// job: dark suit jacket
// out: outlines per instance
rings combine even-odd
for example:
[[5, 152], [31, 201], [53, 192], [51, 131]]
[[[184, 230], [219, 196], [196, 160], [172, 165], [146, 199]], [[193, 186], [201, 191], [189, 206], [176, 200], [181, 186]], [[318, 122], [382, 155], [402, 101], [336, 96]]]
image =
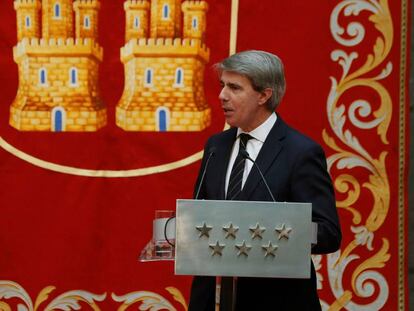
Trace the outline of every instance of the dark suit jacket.
[[[290, 127], [279, 116], [261, 149], [256, 161], [263, 173], [276, 200], [284, 202], [312, 202], [312, 221], [318, 223], [318, 243], [312, 249], [313, 254], [323, 254], [333, 252], [339, 248], [341, 239], [341, 232], [335, 202], [334, 192], [331, 180], [326, 168], [326, 159], [322, 148], [312, 140]], [[311, 262], [311, 279], [242, 278], [238, 278], [236, 310], [320, 310], [320, 306], [316, 286], [316, 278], [313, 264]], [[216, 200], [225, 199], [225, 178], [232, 147], [236, 138], [237, 128], [232, 128], [209, 138], [205, 147], [205, 151], [195, 189], [197, 189], [201, 180], [201, 174], [204, 170], [208, 154], [214, 150], [214, 154], [210, 159], [200, 191], [198, 199], [205, 199]], [[195, 311], [214, 310], [215, 288], [215, 277], [194, 277], [191, 293], [189, 311]], [[271, 197], [266, 188], [257, 170], [253, 165], [245, 184], [239, 200], [262, 201], [272, 201]]]

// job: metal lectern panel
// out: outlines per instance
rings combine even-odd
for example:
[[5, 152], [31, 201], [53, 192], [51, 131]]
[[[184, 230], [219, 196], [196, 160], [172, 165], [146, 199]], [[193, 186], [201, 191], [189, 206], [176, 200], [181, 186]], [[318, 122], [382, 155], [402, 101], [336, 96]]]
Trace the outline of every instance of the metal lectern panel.
[[252, 277], [310, 278], [310, 256], [312, 231], [311, 224], [311, 213], [312, 205], [308, 203], [294, 203], [234, 201], [190, 200], [177, 200], [175, 274], [182, 275], [237, 276]]

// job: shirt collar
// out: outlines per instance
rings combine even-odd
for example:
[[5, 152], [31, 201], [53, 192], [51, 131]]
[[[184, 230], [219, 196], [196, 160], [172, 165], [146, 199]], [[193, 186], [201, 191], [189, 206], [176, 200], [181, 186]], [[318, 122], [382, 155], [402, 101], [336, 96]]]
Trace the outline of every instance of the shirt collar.
[[[263, 123], [256, 128], [250, 132], [247, 133], [251, 136], [255, 139], [263, 143], [266, 139], [270, 131], [276, 122], [277, 121], [277, 117], [276, 113], [273, 112]], [[247, 132], [245, 132], [239, 128], [238, 129], [237, 134], [237, 138], [241, 133], [245, 133]]]

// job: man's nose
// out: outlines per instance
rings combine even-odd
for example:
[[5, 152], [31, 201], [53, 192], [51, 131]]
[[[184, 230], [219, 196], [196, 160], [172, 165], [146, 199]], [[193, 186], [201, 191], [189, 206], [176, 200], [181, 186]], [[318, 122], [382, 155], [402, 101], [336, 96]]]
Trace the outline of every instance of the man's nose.
[[226, 101], [228, 98], [227, 94], [226, 87], [223, 87], [220, 92], [219, 95], [219, 99], [222, 101]]

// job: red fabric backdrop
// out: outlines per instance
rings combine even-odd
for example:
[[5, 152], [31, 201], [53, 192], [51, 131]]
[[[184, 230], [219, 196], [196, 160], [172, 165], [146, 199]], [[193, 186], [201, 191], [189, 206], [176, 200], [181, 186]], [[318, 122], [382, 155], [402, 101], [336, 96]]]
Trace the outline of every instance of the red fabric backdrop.
[[[207, 29], [207, 45], [211, 51], [210, 62], [205, 71], [206, 98], [212, 109], [212, 125], [200, 132], [126, 132], [115, 126], [115, 106], [123, 91], [123, 67], [118, 53], [124, 42], [124, 13], [122, 0], [101, 0], [99, 41], [104, 50], [104, 59], [100, 67], [99, 81], [102, 97], [108, 109], [108, 126], [94, 133], [19, 132], [9, 125], [9, 109], [18, 88], [18, 74], [12, 51], [17, 42], [16, 17], [12, 1], [0, 1], [0, 136], [2, 140], [0, 151], [0, 310], [17, 309], [17, 303], [29, 309], [46, 310], [49, 304], [64, 305], [61, 298], [65, 296], [78, 302], [83, 309], [118, 310], [126, 300], [117, 296], [137, 294], [132, 298], [131, 309], [137, 307], [140, 294], [168, 300], [178, 311], [186, 308], [179, 302], [180, 292], [188, 302], [190, 277], [174, 276], [172, 262], [142, 263], [137, 260], [139, 253], [151, 237], [153, 213], [158, 209], [174, 209], [176, 198], [191, 198], [193, 185], [199, 166], [199, 161], [162, 173], [153, 173], [132, 177], [86, 177], [54, 171], [31, 163], [17, 150], [45, 161], [48, 168], [52, 163], [75, 168], [124, 171], [152, 167], [178, 161], [199, 152], [210, 135], [223, 129], [224, 121], [217, 98], [219, 87], [216, 75], [210, 66], [229, 54], [231, 1], [208, 0]], [[324, 309], [337, 310], [405, 310], [406, 301], [406, 171], [408, 125], [407, 113], [408, 1], [363, 0], [318, 2], [302, 1], [240, 0], [238, 13], [237, 50], [262, 49], [277, 53], [285, 63], [287, 92], [279, 111], [285, 120], [323, 145], [331, 162], [331, 173], [335, 183], [344, 239], [341, 251], [333, 255], [315, 258], [320, 279], [320, 293]], [[340, 50], [349, 55], [358, 53], [352, 63], [343, 59], [343, 64], [351, 64], [347, 72], [331, 54]], [[352, 104], [357, 100], [366, 102], [372, 109], [365, 114], [359, 107], [352, 119]], [[366, 33], [347, 29], [353, 23], [359, 23]], [[342, 129], [338, 119], [342, 114], [344, 122]], [[42, 297], [41, 304], [35, 306], [35, 300]], [[375, 61], [368, 63], [370, 53]], [[368, 121], [376, 124], [364, 126]], [[8, 144], [17, 149], [8, 149]]]

